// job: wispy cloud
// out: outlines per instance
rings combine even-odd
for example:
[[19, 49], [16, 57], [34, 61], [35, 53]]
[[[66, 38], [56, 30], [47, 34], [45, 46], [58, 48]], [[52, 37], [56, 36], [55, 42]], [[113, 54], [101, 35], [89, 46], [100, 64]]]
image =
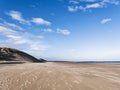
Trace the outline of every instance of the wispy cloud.
[[101, 24], [104, 24], [109, 22], [113, 19], [109, 18], [104, 18], [106, 19], [101, 20]]
[[68, 11], [73, 12], [77, 11], [79, 8], [78, 6], [73, 7], [75, 6], [68, 6]]
[[11, 35], [13, 35], [17, 32], [12, 30], [12, 29], [7, 28], [3, 26], [0, 26], [0, 34], [7, 35], [5, 36]]
[[32, 22], [40, 25], [51, 25], [51, 22], [48, 21], [43, 19], [44, 18], [34, 18], [33, 17]]
[[57, 31], [57, 33], [65, 35], [69, 35], [71, 32], [70, 31], [66, 29], [62, 29], [58, 28]]
[[79, 1], [77, 0], [69, 0], [69, 3], [72, 4], [79, 4]]
[[[0, 25], [7, 27], [9, 27], [13, 29], [19, 30], [23, 30], [21, 31], [25, 30], [21, 27], [13, 23], [8, 22], [3, 19], [0, 19]], [[1, 22], [2, 22], [2, 23], [1, 24]]]
[[31, 34], [26, 32], [22, 32], [16, 31], [10, 28], [6, 28], [5, 26], [0, 25], [0, 35], [2, 35], [6, 37], [7, 39], [6, 38], [7, 43], [5, 44], [9, 45], [9, 44], [14, 46], [15, 45], [20, 46], [20, 47], [24, 46], [24, 49], [31, 50], [38, 50], [36, 51], [46, 50], [49, 46], [48, 45], [44, 45], [41, 41], [42, 38], [39, 38], [39, 36]]
[[25, 30], [23, 28], [13, 23], [5, 22], [4, 21], [4, 25], [7, 26], [8, 26], [15, 29], [20, 30]]
[[19, 21], [21, 23], [26, 24], [30, 24], [29, 21], [25, 20], [23, 17], [21, 12], [12, 10], [8, 12], [7, 11], [7, 15], [8, 15], [13, 19]]
[[85, 9], [96, 8], [102, 8], [103, 6], [102, 5], [98, 3], [93, 3], [95, 4], [90, 4], [86, 5]]
[[[14, 23], [8, 22], [5, 20], [0, 18], [0, 36], [3, 37], [4, 37], [4, 41], [2, 41], [1, 40], [0, 45], [8, 46], [9, 47], [13, 46], [11, 47], [18, 48], [16, 47], [20, 48], [25, 51], [30, 52], [30, 53], [34, 51], [39, 51], [37, 52], [47, 50], [50, 46], [43, 43], [44, 36], [39, 35], [41, 34], [36, 34], [30, 33], [25, 29], [34, 28], [34, 25], [31, 23], [35, 23], [35, 24], [48, 26], [52, 23], [42, 18], [33, 18], [29, 20], [26, 20], [26, 18], [23, 18], [23, 16], [21, 12], [12, 10], [7, 13], [8, 17], [9, 16], [14, 20], [20, 22], [18, 23]], [[71, 33], [69, 30], [65, 29], [61, 29], [59, 28], [55, 31], [49, 28], [40, 28], [44, 31], [42, 32], [46, 32], [49, 33], [54, 32], [54, 34], [59, 33], [59, 34], [68, 35]], [[35, 26], [36, 28], [36, 25]], [[24, 27], [26, 28], [23, 28]]]
[[[43, 19], [44, 18], [37, 18], [35, 17], [31, 19], [33, 20], [27, 20], [24, 18], [23, 17], [22, 13], [18, 11], [10, 10], [12, 11], [7, 12], [7, 16], [8, 15], [14, 20], [18, 21], [23, 24], [31, 25], [31, 23], [34, 23], [40, 25], [47, 25], [47, 26], [51, 25], [51, 22], [48, 21]], [[13, 26], [13, 25], [12, 24], [12, 26]]]
[[41, 30], [46, 33], [49, 33], [54, 32], [52, 29], [49, 28]]
[[96, 8], [103, 8], [107, 7], [111, 5], [119, 5], [119, 0], [69, 0], [69, 2], [68, 11], [72, 12], [80, 10], [87, 11], [85, 10]]

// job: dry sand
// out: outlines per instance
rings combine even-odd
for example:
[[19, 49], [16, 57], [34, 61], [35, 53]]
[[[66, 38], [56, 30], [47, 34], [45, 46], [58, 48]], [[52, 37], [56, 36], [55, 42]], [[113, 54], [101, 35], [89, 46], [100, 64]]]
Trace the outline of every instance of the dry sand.
[[0, 90], [120, 90], [120, 65], [108, 64], [79, 64], [61, 63], [57, 63], [50, 62], [46, 63], [33, 63], [15, 64], [11, 64], [7, 65], [3, 64], [0, 64]]

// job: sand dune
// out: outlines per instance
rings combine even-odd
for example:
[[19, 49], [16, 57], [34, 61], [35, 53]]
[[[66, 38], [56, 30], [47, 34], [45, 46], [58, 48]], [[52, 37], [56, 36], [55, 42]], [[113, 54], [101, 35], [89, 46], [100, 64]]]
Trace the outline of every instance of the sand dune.
[[59, 63], [55, 63], [50, 62], [46, 63], [30, 63], [20, 64], [6, 65], [2, 65], [0, 68], [0, 90], [120, 90], [120, 65], [116, 65], [100, 64], [75, 64]]
[[10, 61], [9, 64], [11, 61], [15, 62], [13, 61], [22, 62], [45, 62], [45, 60], [43, 59], [38, 59], [24, 52], [13, 48], [1, 47], [0, 48], [0, 64], [2, 60], [3, 61], [8, 61], [6, 62]]

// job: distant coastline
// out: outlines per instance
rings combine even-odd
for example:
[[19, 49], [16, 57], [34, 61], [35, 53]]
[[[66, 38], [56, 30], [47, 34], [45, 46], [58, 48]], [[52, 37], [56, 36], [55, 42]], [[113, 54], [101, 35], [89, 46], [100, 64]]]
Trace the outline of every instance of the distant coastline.
[[47, 62], [52, 62], [65, 63], [76, 63], [89, 64], [99, 63], [112, 64], [120, 64], [120, 61], [49, 61]]

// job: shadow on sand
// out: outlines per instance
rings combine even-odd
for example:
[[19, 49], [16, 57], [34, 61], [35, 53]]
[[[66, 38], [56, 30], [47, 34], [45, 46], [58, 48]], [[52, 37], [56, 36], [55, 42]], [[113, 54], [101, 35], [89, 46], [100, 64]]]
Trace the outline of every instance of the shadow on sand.
[[26, 62], [21, 62], [15, 61], [13, 62], [0, 62], [0, 64], [22, 64]]

